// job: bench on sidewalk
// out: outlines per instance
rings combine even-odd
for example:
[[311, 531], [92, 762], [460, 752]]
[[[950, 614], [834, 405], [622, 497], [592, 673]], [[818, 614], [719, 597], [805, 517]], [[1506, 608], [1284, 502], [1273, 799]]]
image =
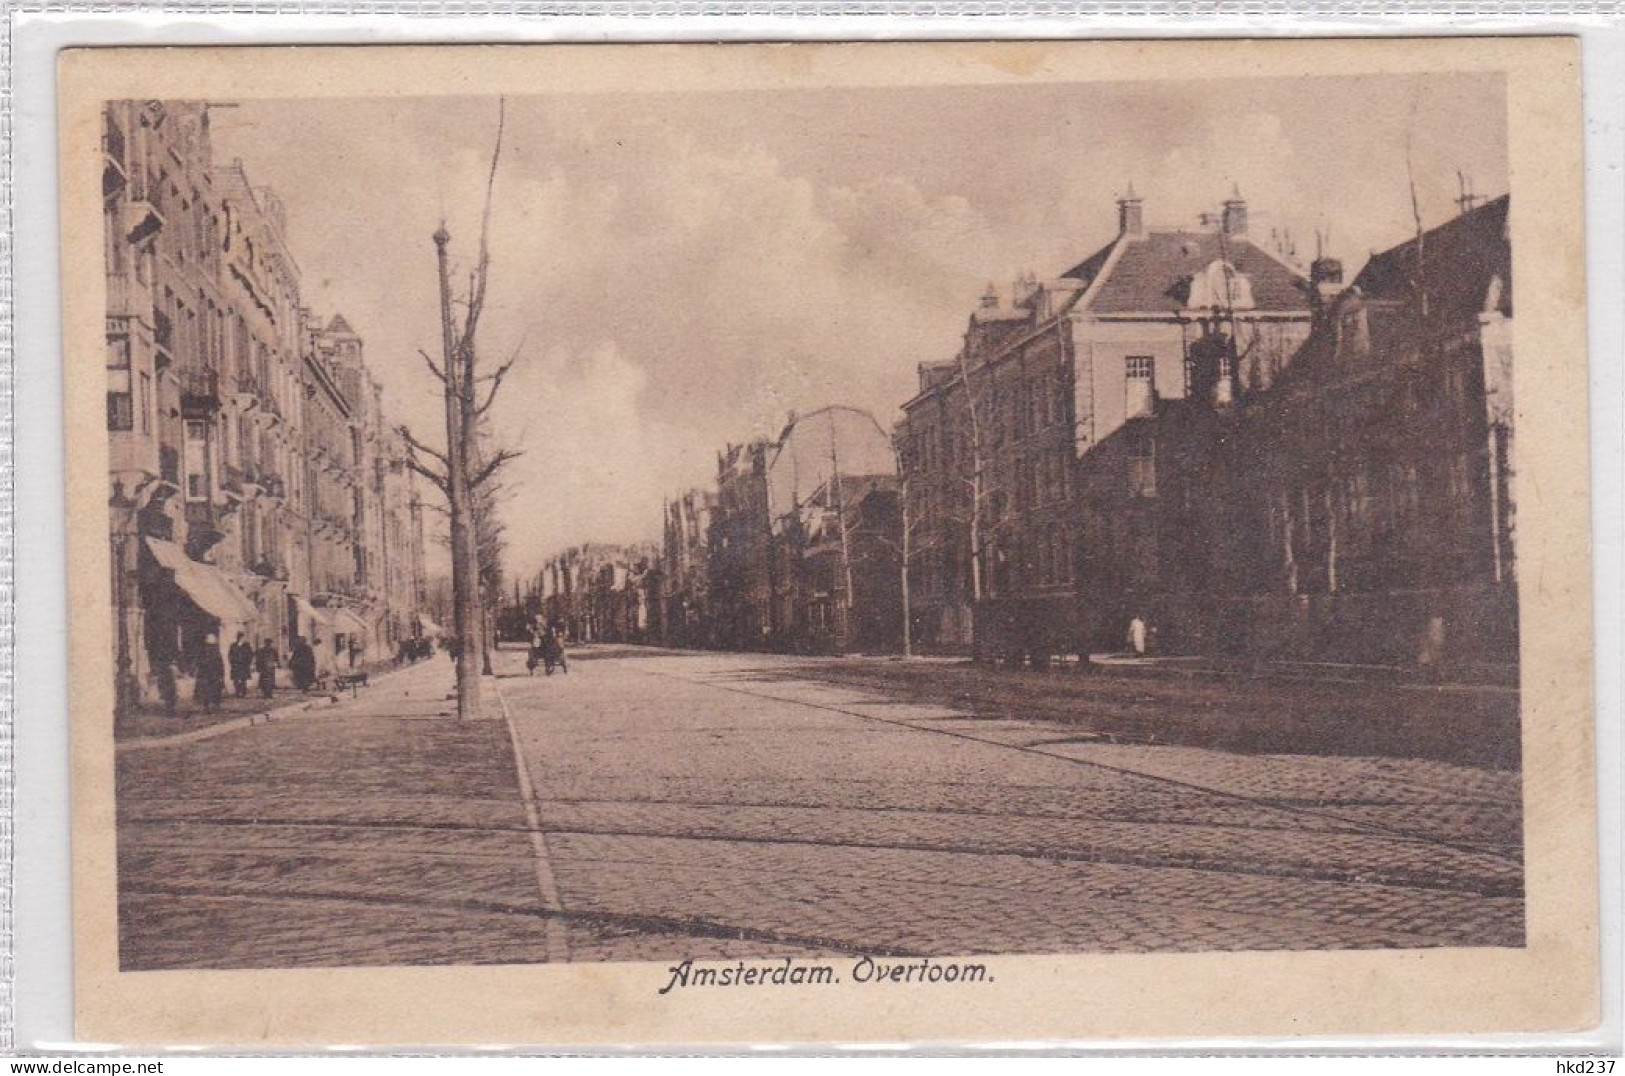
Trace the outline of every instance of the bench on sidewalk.
[[335, 689], [341, 691], [348, 688], [352, 694], [352, 698], [356, 697], [359, 688], [368, 686], [369, 680], [369, 674], [363, 671], [339, 674], [334, 677]]
[[369, 673], [364, 670], [348, 673], [319, 674], [305, 690], [305, 694], [328, 695], [336, 698], [336, 693], [346, 689], [350, 690], [352, 697], [356, 697], [359, 688], [369, 686]]

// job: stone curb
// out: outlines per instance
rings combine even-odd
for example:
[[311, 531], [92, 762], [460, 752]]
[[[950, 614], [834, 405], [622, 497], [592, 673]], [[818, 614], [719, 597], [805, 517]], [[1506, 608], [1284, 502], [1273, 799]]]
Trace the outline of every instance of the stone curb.
[[268, 723], [275, 719], [308, 710], [322, 699], [312, 698], [283, 705], [261, 713], [242, 716], [190, 731], [162, 735], [142, 737], [116, 742], [116, 752], [120, 752], [202, 741], [234, 731]]
[[[226, 720], [203, 728], [158, 736], [139, 737], [115, 743], [115, 753], [120, 752], [197, 742], [240, 730], [270, 723], [310, 711], [326, 701], [335, 704], [343, 701], [342, 696], [328, 695], [312, 696], [282, 705], [267, 711]], [[373, 680], [373, 687], [397, 674], [409, 671], [412, 666], [402, 669], [385, 670]]]

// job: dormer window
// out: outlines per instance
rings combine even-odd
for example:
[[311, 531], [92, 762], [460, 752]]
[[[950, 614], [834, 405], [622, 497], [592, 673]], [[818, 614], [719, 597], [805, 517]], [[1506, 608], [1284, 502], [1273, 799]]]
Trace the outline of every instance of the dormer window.
[[1203, 310], [1222, 309], [1253, 309], [1255, 305], [1249, 278], [1223, 259], [1216, 259], [1192, 277], [1186, 306]]

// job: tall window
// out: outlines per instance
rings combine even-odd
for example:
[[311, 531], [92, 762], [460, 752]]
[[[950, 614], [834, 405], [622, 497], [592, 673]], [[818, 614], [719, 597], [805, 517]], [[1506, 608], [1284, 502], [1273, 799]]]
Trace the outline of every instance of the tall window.
[[1150, 356], [1128, 356], [1125, 361], [1126, 383], [1126, 399], [1125, 416], [1131, 418], [1151, 415], [1153, 410], [1154, 394], [1154, 358]]
[[137, 402], [140, 430], [144, 434], [151, 434], [152, 398], [152, 378], [150, 374], [142, 372], [139, 377], [139, 394]]
[[1154, 498], [1156, 494], [1155, 441], [1146, 437], [1132, 446], [1130, 456], [1129, 483], [1131, 495], [1147, 498]]
[[205, 421], [191, 420], [186, 423], [185, 463], [186, 473], [186, 497], [192, 501], [208, 501], [210, 494], [208, 440], [208, 425]]
[[108, 392], [107, 397], [108, 429], [112, 431], [128, 431], [132, 429], [132, 403], [130, 394], [126, 392]]

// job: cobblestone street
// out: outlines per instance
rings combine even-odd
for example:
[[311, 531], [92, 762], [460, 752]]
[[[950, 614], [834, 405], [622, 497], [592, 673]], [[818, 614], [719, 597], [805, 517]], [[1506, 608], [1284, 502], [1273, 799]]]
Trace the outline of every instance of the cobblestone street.
[[[876, 687], [813, 677], [807, 658], [582, 649], [567, 676], [525, 677], [522, 652], [502, 651], [484, 719], [459, 723], [449, 716], [450, 665], [439, 659], [382, 678], [358, 698], [205, 740], [119, 754], [121, 953], [125, 968], [638, 960], [871, 952], [896, 954], [1521, 945], [1523, 921], [1518, 773], [1421, 759], [1230, 753], [1197, 746], [1117, 742], [1084, 726], [959, 708]], [[1313, 688], [1295, 684], [1296, 706], [1313, 708]], [[1394, 690], [1393, 704], [1418, 704], [1417, 694]]]

